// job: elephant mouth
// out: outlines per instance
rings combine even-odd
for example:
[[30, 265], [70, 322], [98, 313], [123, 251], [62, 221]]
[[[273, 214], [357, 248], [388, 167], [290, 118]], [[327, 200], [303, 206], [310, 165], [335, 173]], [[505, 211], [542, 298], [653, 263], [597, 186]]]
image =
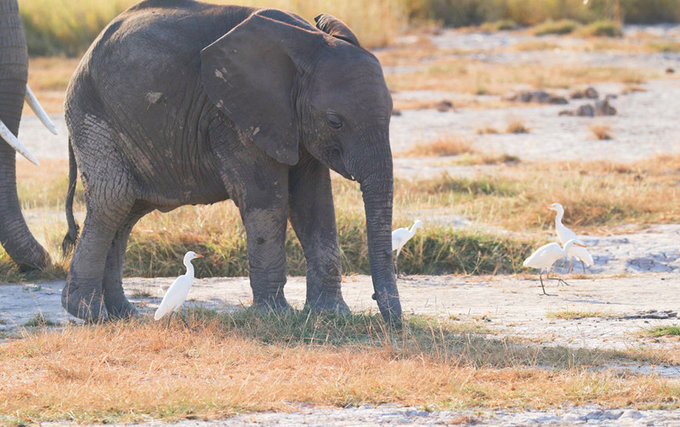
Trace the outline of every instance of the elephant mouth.
[[327, 166], [345, 178], [349, 180], [356, 181], [356, 177], [347, 170], [343, 156], [342, 149], [335, 147], [327, 150], [326, 154]]

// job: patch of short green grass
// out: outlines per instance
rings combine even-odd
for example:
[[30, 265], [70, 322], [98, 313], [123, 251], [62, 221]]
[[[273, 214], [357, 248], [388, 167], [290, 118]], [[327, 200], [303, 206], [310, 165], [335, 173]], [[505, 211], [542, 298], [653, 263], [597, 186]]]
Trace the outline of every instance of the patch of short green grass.
[[567, 311], [551, 312], [546, 313], [546, 318], [552, 319], [569, 320], [573, 320], [587, 318], [610, 318], [616, 316], [613, 314], [595, 311], [575, 311], [565, 310]]
[[485, 32], [489, 32], [508, 31], [516, 29], [518, 27], [517, 23], [513, 20], [509, 19], [504, 19], [491, 22], [485, 22], [480, 26], [480, 30]]
[[647, 330], [647, 334], [653, 337], [674, 336], [680, 336], [680, 326], [661, 326], [657, 327]]
[[53, 327], [61, 325], [59, 323], [46, 318], [42, 312], [37, 312], [32, 318], [25, 322], [23, 326], [28, 327], [42, 328], [47, 327]]
[[556, 20], [558, 21], [549, 20], [542, 23], [532, 28], [532, 32], [536, 35], [540, 36], [553, 34], [562, 35], [569, 34], [573, 32], [580, 27], [579, 23], [573, 20], [568, 19]]
[[622, 26], [620, 22], [609, 20], [598, 20], [580, 28], [576, 32], [577, 36], [588, 37], [622, 37], [623, 33]]
[[676, 53], [680, 52], [680, 43], [675, 41], [665, 40], [660, 40], [658, 41], [654, 41], [647, 44], [650, 50], [657, 52], [664, 53]]

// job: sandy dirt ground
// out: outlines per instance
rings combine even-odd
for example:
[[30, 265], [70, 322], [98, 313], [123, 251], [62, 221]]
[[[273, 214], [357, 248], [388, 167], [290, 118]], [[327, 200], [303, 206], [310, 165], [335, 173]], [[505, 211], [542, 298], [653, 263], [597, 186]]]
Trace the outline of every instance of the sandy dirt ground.
[[[640, 333], [655, 326], [680, 324], [680, 224], [623, 227], [610, 235], [583, 237], [594, 256], [595, 264], [585, 275], [568, 279], [570, 286], [558, 287], [553, 281], [547, 284], [548, 292], [556, 296], [542, 296], [535, 276], [412, 276], [398, 280], [405, 313], [447, 317], [463, 322], [479, 322], [490, 335], [515, 337], [533, 345], [563, 345], [578, 348], [620, 349], [651, 348], [680, 351], [678, 339], [652, 339]], [[632, 161], [680, 151], [677, 116], [680, 109], [680, 80], [668, 78], [638, 85], [644, 90], [627, 93], [625, 85], [611, 84], [594, 85], [600, 93], [618, 95], [612, 102], [619, 114], [597, 119], [557, 115], [561, 109], [574, 109], [584, 101], [571, 101], [569, 106], [538, 106], [440, 112], [433, 110], [407, 110], [392, 119], [391, 132], [393, 150], [397, 156], [415, 145], [452, 133], [473, 137], [479, 150], [516, 155], [524, 161], [595, 160]], [[680, 411], [638, 411], [631, 409], [609, 410], [590, 406], [543, 411], [512, 412], [487, 409], [471, 411], [426, 412], [420, 409], [385, 406], [338, 409], [301, 407], [291, 414], [272, 413], [250, 414], [228, 420], [232, 425], [277, 424], [284, 425], [430, 424], [471, 423], [495, 425], [563, 424], [612, 425], [680, 425]], [[680, 69], [680, 55], [675, 53], [639, 54], [502, 50], [517, 43], [538, 40], [525, 34], [465, 34], [446, 31], [431, 38], [440, 49], [447, 49], [485, 61], [504, 63], [534, 63], [542, 61], [664, 70], [669, 67]], [[0, 333], [15, 334], [39, 311], [52, 321], [65, 322], [71, 320], [60, 307], [61, 282], [0, 286]], [[210, 278], [197, 280], [190, 294], [191, 303], [223, 310], [235, 310], [251, 301], [250, 287], [246, 278]], [[67, 132], [62, 114], [51, 115], [61, 135], [52, 137], [33, 116], [23, 119], [20, 134], [25, 144], [41, 158], [67, 159]], [[395, 158], [395, 175], [401, 178], [434, 176], [446, 172], [453, 176], [474, 174], [485, 168], [459, 166], [440, 158]], [[152, 312], [172, 278], [126, 278], [125, 291], [142, 312]], [[343, 293], [353, 311], [376, 310], [369, 276], [351, 276], [344, 278]], [[680, 379], [679, 366], [627, 365], [610, 368]], [[459, 94], [427, 91], [407, 91], [394, 94], [395, 99], [428, 101], [455, 100]], [[477, 129], [488, 126], [504, 129], [510, 120], [519, 119], [532, 130], [527, 134], [476, 135]], [[680, 42], [680, 27], [626, 27], [626, 34], [646, 33]], [[285, 290], [288, 300], [298, 308], [304, 303], [304, 278], [291, 276]], [[595, 141], [589, 128], [596, 121], [610, 126], [614, 140]], [[565, 46], [584, 43], [580, 38], [552, 37], [539, 40]], [[600, 314], [581, 318], [561, 319], [550, 315], [565, 311]], [[387, 67], [387, 74], [412, 71], [418, 67]], [[464, 226], [470, 222], [465, 218], [448, 218], [452, 225]], [[203, 425], [189, 421], [178, 424], [184, 426]], [[20, 167], [33, 167], [23, 161]]]

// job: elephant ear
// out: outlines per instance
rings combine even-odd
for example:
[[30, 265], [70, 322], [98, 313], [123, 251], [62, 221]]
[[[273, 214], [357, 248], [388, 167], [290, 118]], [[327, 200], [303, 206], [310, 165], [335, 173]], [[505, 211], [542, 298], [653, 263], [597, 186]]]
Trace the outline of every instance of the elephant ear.
[[344, 22], [328, 14], [321, 14], [314, 18], [318, 29], [334, 37], [355, 45], [360, 47], [360, 43], [355, 35]]
[[322, 42], [321, 38], [312, 31], [255, 13], [216, 41], [201, 51], [201, 81], [209, 98], [239, 129], [241, 133], [279, 162], [294, 166], [298, 161], [299, 132], [295, 108], [296, 96], [296, 81], [301, 68], [300, 58], [307, 52], [313, 51], [315, 43]]

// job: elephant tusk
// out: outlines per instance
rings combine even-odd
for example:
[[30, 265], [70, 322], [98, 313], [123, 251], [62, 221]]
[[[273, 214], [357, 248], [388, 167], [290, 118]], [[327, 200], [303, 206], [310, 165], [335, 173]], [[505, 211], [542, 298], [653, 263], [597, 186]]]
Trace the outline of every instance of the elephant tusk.
[[1, 120], [0, 122], [0, 137], [5, 140], [8, 144], [34, 164], [39, 166], [39, 162], [18, 139], [6, 126]]
[[26, 93], [25, 97], [26, 101], [34, 112], [49, 131], [55, 135], [57, 135], [57, 130], [55, 126], [46, 113], [33, 93], [28, 85], [26, 85]]

